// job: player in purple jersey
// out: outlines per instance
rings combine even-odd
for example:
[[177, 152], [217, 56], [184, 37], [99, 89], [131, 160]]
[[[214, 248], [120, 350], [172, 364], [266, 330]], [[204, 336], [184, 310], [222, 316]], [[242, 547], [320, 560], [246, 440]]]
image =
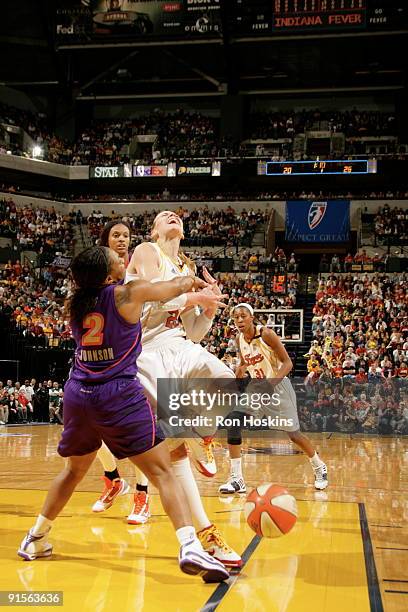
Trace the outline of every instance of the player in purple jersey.
[[[205, 287], [206, 283], [192, 276], [182, 277], [169, 281], [153, 283], [137, 280], [125, 285], [119, 284], [125, 273], [124, 261], [113, 251], [105, 247], [90, 247], [73, 259], [72, 267], [75, 289], [67, 304], [74, 337], [77, 345], [73, 367], [65, 387], [64, 402], [64, 431], [57, 451], [67, 459], [66, 467], [52, 483], [40, 514], [21, 544], [18, 553], [25, 561], [52, 555], [52, 546], [47, 539], [53, 522], [68, 502], [78, 484], [87, 473], [103, 440], [117, 458], [128, 458], [143, 471], [158, 489], [163, 506], [174, 526], [180, 543], [179, 564], [182, 571], [188, 574], [200, 574], [206, 582], [220, 582], [229, 576], [223, 565], [204, 551], [196, 535], [185, 495], [170, 466], [170, 456], [149, 404], [138, 381], [136, 359], [141, 350], [141, 327], [139, 322], [144, 301], [165, 302], [184, 293]], [[220, 304], [219, 297], [213, 302]]]

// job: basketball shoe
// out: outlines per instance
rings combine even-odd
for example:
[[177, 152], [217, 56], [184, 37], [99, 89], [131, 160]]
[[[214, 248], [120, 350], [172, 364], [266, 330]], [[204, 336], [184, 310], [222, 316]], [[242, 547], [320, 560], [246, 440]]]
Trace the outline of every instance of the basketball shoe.
[[246, 486], [244, 480], [242, 476], [236, 476], [233, 474], [231, 474], [227, 482], [219, 487], [219, 493], [230, 495], [236, 494], [241, 494], [246, 493]]
[[214, 444], [212, 437], [198, 438], [188, 438], [188, 444], [191, 451], [191, 457], [193, 464], [201, 474], [207, 477], [213, 477], [217, 472], [217, 467], [213, 452]]
[[30, 530], [23, 540], [18, 551], [19, 556], [28, 561], [32, 561], [38, 558], [51, 556], [53, 547], [47, 540], [49, 530], [45, 533], [37, 536], [32, 534], [32, 530]]
[[149, 496], [146, 492], [142, 491], [137, 491], [134, 495], [134, 501], [131, 513], [129, 515], [127, 518], [127, 523], [133, 525], [143, 524], [147, 522], [151, 515], [149, 507]]
[[179, 552], [179, 565], [182, 572], [191, 575], [200, 575], [205, 583], [217, 582], [221, 582], [229, 578], [229, 573], [222, 563], [203, 550], [202, 546], [198, 540], [195, 538], [190, 541], [182, 545]]
[[241, 567], [243, 563], [241, 557], [228, 545], [215, 525], [213, 524], [197, 533], [197, 535], [202, 545], [204, 550], [228, 568], [237, 568]]
[[130, 492], [130, 486], [123, 478], [115, 479], [112, 481], [108, 478], [104, 476], [103, 478], [105, 485], [104, 491], [101, 496], [94, 504], [92, 508], [92, 512], [102, 512], [110, 508], [113, 504], [116, 498], [120, 495], [124, 495]]
[[323, 463], [317, 467], [313, 467], [315, 478], [315, 488], [319, 490], [324, 490], [328, 485], [328, 480], [327, 467], [325, 463]]

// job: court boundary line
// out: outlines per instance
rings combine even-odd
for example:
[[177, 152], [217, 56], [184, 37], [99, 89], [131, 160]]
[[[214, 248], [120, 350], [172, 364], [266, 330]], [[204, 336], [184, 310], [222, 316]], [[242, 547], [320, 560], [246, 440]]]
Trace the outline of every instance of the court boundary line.
[[371, 527], [382, 528], [390, 528], [394, 529], [401, 528], [405, 528], [401, 525], [387, 525], [375, 524], [371, 523]]
[[259, 535], [255, 535], [250, 542], [241, 556], [243, 563], [238, 574], [233, 575], [225, 582], [219, 584], [199, 612], [213, 612], [220, 604], [225, 596], [232, 588], [240, 576], [242, 571], [252, 555], [255, 551], [262, 539]]
[[376, 565], [374, 556], [372, 543], [368, 523], [365, 504], [360, 502], [358, 504], [360, 524], [364, 555], [367, 580], [370, 605], [371, 612], [384, 612]]
[[385, 547], [377, 546], [379, 547], [375, 547], [379, 550], [391, 550], [404, 551], [408, 551], [408, 548], [404, 548], [390, 547]]

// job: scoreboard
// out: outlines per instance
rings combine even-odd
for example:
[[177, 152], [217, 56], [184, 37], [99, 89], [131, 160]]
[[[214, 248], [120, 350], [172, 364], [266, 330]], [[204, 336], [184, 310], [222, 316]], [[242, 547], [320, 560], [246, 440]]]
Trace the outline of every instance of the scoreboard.
[[79, 43], [105, 42], [109, 40], [168, 39], [205, 39], [222, 37], [222, 1], [226, 9], [227, 22], [230, 34], [235, 37], [288, 35], [322, 32], [405, 29], [408, 25], [408, 0], [403, 0], [55, 0], [56, 11], [54, 27], [58, 46]]
[[286, 161], [282, 162], [264, 161], [259, 161], [257, 167], [257, 174], [269, 176], [320, 175], [345, 175], [347, 176], [359, 174], [371, 174], [377, 172], [377, 161], [373, 159], [371, 160], [326, 160], [304, 161]]
[[408, 23], [408, 9], [406, 0], [234, 0], [235, 6], [235, 24], [233, 29], [237, 35], [245, 36], [262, 35], [271, 35], [339, 31], [400, 29], [406, 27]]

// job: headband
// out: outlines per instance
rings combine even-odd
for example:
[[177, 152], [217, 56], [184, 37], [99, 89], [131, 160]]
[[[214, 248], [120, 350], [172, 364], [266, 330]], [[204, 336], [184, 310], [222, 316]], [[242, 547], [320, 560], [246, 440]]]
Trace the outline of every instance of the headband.
[[238, 308], [243, 307], [241, 308], [245, 308], [250, 312], [251, 316], [254, 316], [254, 311], [251, 305], [247, 303], [240, 303], [234, 307], [234, 311]]

